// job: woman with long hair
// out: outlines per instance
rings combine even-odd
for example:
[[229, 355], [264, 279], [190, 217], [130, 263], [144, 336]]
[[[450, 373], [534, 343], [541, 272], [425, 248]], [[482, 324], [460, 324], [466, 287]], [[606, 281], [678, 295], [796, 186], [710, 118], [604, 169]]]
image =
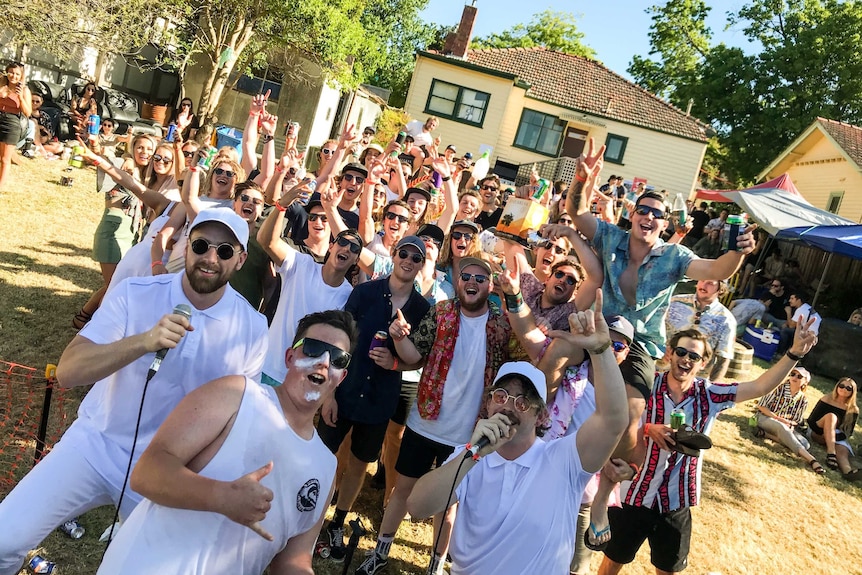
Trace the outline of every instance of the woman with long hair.
[[171, 114], [170, 122], [176, 124], [178, 133], [181, 134], [183, 140], [187, 141], [194, 138], [199, 127], [198, 117], [194, 114], [192, 100], [188, 98], [183, 98], [180, 102], [179, 107]]
[[[98, 308], [120, 260], [137, 241], [141, 226], [142, 217], [139, 197], [134, 192], [118, 184], [105, 193], [105, 209], [95, 233], [92, 258], [100, 264], [103, 281], [102, 286], [94, 292], [74, 318], [72, 324], [74, 328], [80, 329], [91, 319], [92, 315]], [[132, 145], [131, 156], [125, 159], [121, 170], [129, 174], [133, 182], [141, 182], [145, 177], [158, 144], [152, 136], [141, 134], [134, 138]], [[92, 159], [97, 160], [97, 165], [116, 175], [117, 171], [109, 161], [89, 152], [84, 152]]]
[[849, 458], [853, 453], [849, 440], [855, 427], [859, 412], [857, 401], [858, 384], [848, 376], [838, 380], [831, 393], [824, 395], [817, 403], [808, 416], [808, 423], [812, 440], [826, 447], [826, 464], [830, 469], [839, 470], [845, 479], [855, 481], [862, 479], [862, 471], [851, 467]]
[[32, 114], [32, 95], [24, 80], [24, 65], [13, 61], [5, 67], [5, 75], [0, 81], [0, 191], [5, 191], [5, 182], [11, 169], [12, 159], [18, 143], [23, 139], [23, 122]]
[[89, 81], [81, 89], [80, 95], [74, 94], [72, 98], [69, 114], [75, 124], [78, 135], [84, 136], [87, 131], [87, 123], [90, 115], [98, 114], [98, 104], [96, 98], [98, 89], [95, 83]]

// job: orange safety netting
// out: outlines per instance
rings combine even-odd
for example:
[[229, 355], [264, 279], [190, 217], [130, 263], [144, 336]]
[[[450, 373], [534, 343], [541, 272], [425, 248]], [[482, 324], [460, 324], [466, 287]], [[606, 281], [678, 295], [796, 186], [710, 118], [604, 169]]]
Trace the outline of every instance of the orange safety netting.
[[[56, 381], [33, 368], [0, 360], [0, 500], [34, 464], [43, 412], [47, 409], [45, 425], [44, 449], [46, 453], [60, 437], [70, 422], [67, 418], [67, 395], [65, 390], [55, 385]], [[51, 401], [46, 403], [46, 392], [51, 387]]]

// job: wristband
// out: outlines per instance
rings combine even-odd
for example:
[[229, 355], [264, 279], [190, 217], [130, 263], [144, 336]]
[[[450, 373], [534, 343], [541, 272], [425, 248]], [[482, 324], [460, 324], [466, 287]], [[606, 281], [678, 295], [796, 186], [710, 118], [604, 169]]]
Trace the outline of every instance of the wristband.
[[365, 183], [374, 186], [379, 184], [381, 182], [379, 181], [374, 181], [366, 178]]
[[277, 201], [274, 205], [276, 209], [280, 212], [286, 212], [286, 210], [287, 208], [281, 205], [280, 202]]
[[274, 169], [276, 172], [281, 173], [285, 170], [279, 165], [276, 165]]
[[[482, 457], [477, 453], [473, 455], [472, 456], [473, 461], [478, 461]], [[472, 444], [468, 442], [465, 447], [468, 452], [468, 454], [473, 447]]]
[[446, 182], [451, 180], [451, 176], [446, 176], [448, 177], [443, 177], [440, 179], [444, 182]]
[[199, 171], [199, 167], [196, 165], [192, 166], [189, 169], [190, 172], [196, 173]]
[[151, 265], [151, 269], [153, 269], [158, 265], [162, 265], [162, 261], [160, 260], [156, 260], [158, 261], [153, 261]]
[[785, 353], [787, 357], [796, 362], [797, 362], [801, 361], [804, 357], [804, 355], [800, 356], [793, 353], [789, 350]]
[[508, 311], [517, 313], [522, 307], [525, 303], [521, 292], [513, 295], [505, 294], [505, 300], [506, 308]]
[[603, 353], [611, 347], [611, 343], [610, 340], [598, 348], [596, 349], [587, 350], [590, 355], [599, 355]]
[[397, 370], [399, 363], [397, 357], [394, 357], [393, 360], [393, 364], [392, 371]]
[[582, 183], [586, 181], [586, 180], [585, 176], [584, 179], [577, 174], [575, 176], [575, 180]]
[[650, 423], [645, 423], [643, 427], [643, 432], [645, 439], [647, 438], [648, 434], [648, 430], [650, 426]]
[[270, 142], [274, 139], [272, 135], [264, 134], [263, 134], [261, 138], [262, 142], [265, 144]]

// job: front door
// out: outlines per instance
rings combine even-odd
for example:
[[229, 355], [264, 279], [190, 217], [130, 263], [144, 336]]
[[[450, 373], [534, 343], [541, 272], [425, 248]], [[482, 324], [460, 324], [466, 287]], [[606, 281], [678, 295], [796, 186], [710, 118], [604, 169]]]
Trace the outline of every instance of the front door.
[[569, 126], [566, 130], [565, 138], [563, 143], [561, 155], [563, 157], [577, 158], [582, 154], [588, 137], [588, 132]]

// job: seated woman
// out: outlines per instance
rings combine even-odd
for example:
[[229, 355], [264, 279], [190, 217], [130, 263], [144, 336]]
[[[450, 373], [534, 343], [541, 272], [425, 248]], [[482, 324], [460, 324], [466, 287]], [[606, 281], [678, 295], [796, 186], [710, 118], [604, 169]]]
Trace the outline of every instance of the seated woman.
[[81, 90], [80, 95], [77, 94], [73, 95], [69, 113], [72, 120], [75, 125], [76, 131], [79, 136], [85, 137], [87, 133], [87, 123], [90, 115], [94, 114], [98, 114], [98, 104], [96, 99], [97, 87], [94, 83], [88, 82]]
[[791, 372], [787, 380], [768, 394], [762, 397], [757, 406], [757, 419], [758, 435], [763, 435], [783, 445], [802, 458], [816, 474], [824, 474], [825, 470], [815, 457], [808, 452], [810, 444], [806, 438], [795, 429], [803, 422], [803, 416], [808, 404], [805, 391], [810, 381], [810, 373], [803, 368], [796, 367]]
[[174, 111], [169, 122], [175, 123], [178, 131], [181, 135], [183, 140], [187, 141], [194, 138], [199, 128], [199, 124], [198, 117], [194, 114], [192, 101], [188, 98], [183, 98], [180, 103], [179, 108]]
[[829, 468], [839, 470], [845, 479], [852, 481], [862, 480], [862, 471], [852, 468], [849, 459], [853, 452], [849, 442], [849, 437], [853, 432], [858, 416], [859, 411], [856, 400], [858, 386], [852, 378], [844, 377], [837, 382], [832, 392], [823, 396], [817, 403], [807, 418], [812, 440], [826, 447], [827, 455], [826, 463]]

